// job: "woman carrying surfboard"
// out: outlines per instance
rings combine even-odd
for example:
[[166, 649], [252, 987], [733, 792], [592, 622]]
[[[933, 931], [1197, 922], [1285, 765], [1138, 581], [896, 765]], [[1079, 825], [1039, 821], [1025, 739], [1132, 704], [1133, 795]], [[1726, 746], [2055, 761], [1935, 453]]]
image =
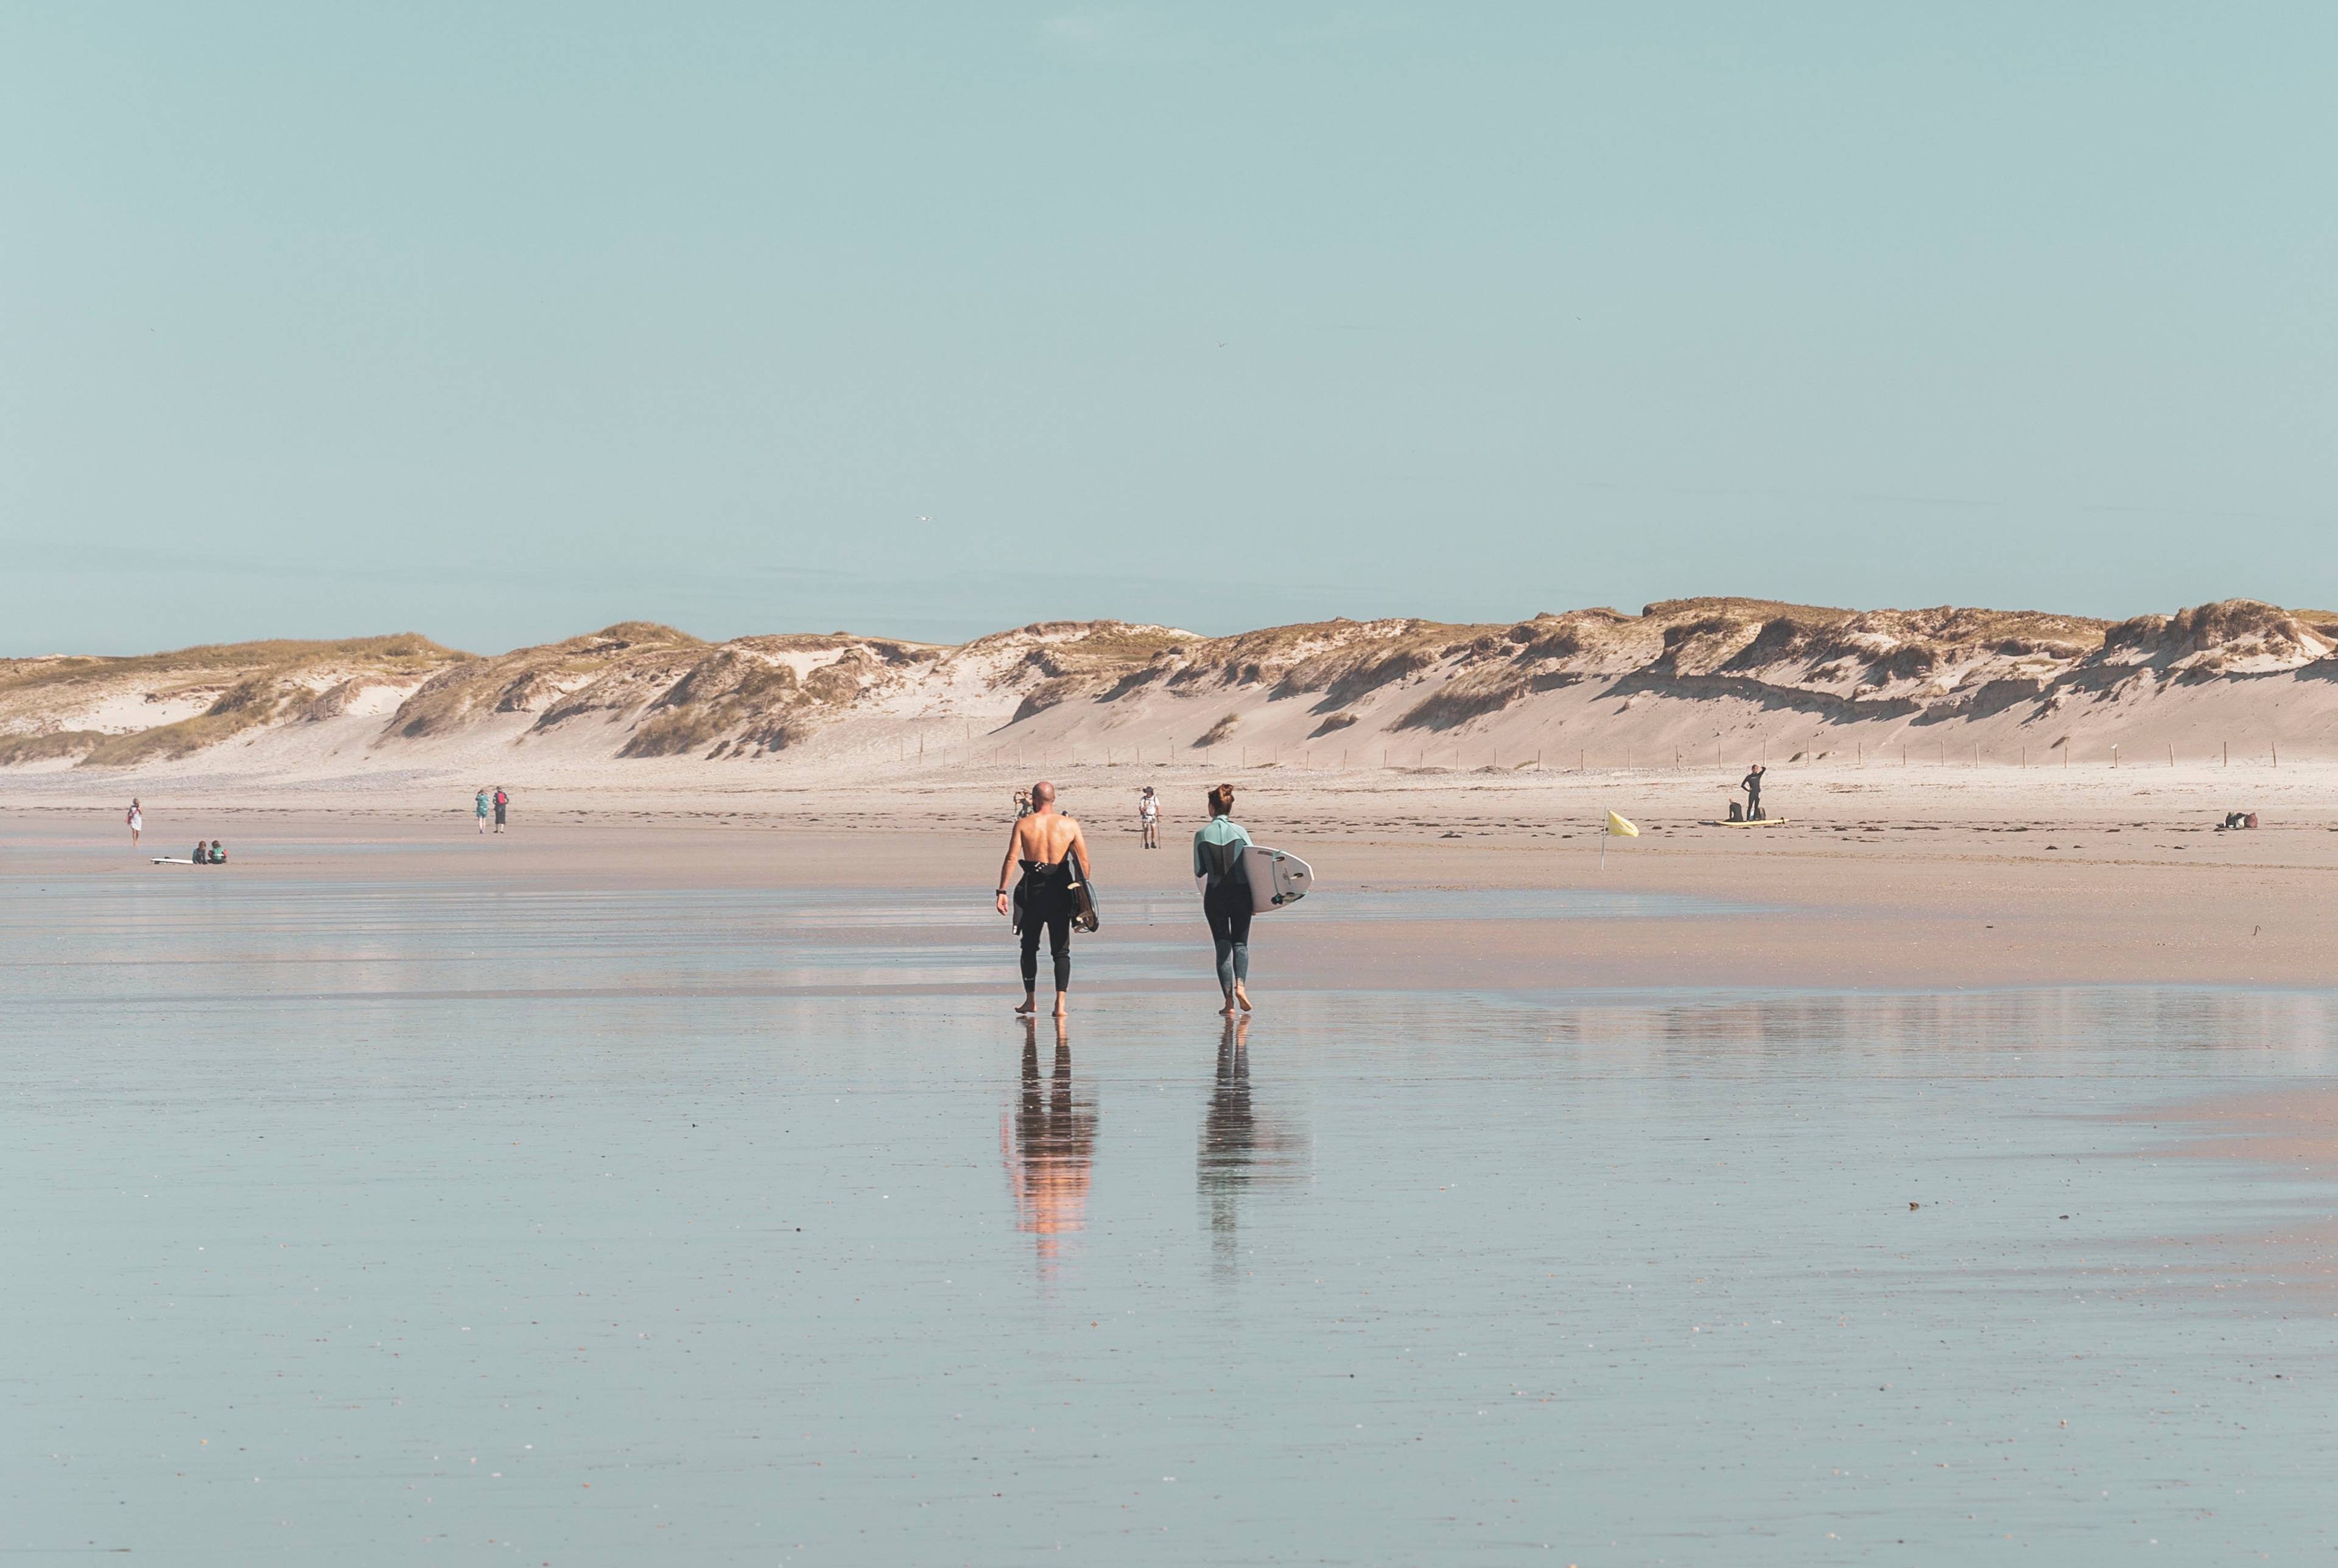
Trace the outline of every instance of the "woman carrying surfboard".
[[1223, 1013], [1229, 1016], [1252, 1010], [1246, 990], [1249, 933], [1253, 911], [1252, 889], [1243, 867], [1243, 854], [1251, 846], [1250, 835], [1231, 815], [1234, 789], [1223, 783], [1208, 791], [1209, 822], [1194, 836], [1194, 871], [1203, 888], [1203, 910], [1215, 947], [1217, 973], [1224, 1000]]

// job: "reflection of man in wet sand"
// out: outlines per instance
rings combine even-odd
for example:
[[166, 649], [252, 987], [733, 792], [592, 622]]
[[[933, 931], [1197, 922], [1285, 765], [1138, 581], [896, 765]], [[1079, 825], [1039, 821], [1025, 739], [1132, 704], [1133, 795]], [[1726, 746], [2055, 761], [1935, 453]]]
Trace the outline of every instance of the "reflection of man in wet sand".
[[1036, 1018], [1027, 1018], [1019, 1102], [1012, 1115], [1002, 1120], [1001, 1143], [1020, 1231], [1036, 1236], [1038, 1260], [1050, 1266], [1058, 1259], [1061, 1236], [1082, 1229], [1091, 1175], [1097, 1118], [1093, 1103], [1074, 1098], [1071, 1057], [1065, 1023], [1056, 1022], [1052, 1083], [1043, 1083], [1038, 1064]]
[[1023, 873], [1020, 922], [1020, 965], [1027, 995], [1017, 1013], [1035, 1014], [1038, 938], [1043, 926], [1048, 936], [1055, 979], [1056, 1018], [1066, 1016], [1070, 970], [1069, 934], [1076, 906], [1072, 887], [1075, 868], [1082, 880], [1089, 876], [1089, 858], [1078, 822], [1056, 810], [1056, 787], [1044, 779], [1032, 787], [1032, 812], [1016, 822], [998, 877], [997, 906], [1002, 916], [1010, 910], [1009, 879], [1019, 861]]

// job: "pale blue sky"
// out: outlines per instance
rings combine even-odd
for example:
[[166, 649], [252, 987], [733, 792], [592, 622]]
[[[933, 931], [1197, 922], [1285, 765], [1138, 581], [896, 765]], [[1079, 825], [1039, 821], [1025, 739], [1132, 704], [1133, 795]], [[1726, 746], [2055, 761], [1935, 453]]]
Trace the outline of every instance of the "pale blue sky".
[[487, 651], [645, 616], [705, 634], [837, 627], [948, 639], [1042, 617], [1127, 616], [1213, 632], [1342, 613], [1498, 619], [1582, 604], [1729, 592], [1865, 606], [1950, 602], [2121, 614], [2235, 593], [2337, 606], [2338, 5], [1307, 5], [0, 4], [0, 652], [124, 651], [240, 637], [414, 631]]

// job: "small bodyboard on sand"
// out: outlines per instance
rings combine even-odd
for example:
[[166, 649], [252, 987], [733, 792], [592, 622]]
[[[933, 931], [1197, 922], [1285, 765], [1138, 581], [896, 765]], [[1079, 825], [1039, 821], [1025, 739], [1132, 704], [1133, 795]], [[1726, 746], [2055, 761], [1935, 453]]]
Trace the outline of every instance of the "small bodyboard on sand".
[[161, 857], [152, 858], [152, 863], [157, 865], [172, 864], [176, 865], [193, 865], [198, 863], [190, 858]]
[[1754, 828], [1787, 825], [1792, 819], [1782, 818], [1765, 818], [1750, 820], [1733, 820], [1709, 819], [1701, 821], [1699, 825], [1735, 828]]
[[1253, 913], [1263, 913], [1298, 902], [1311, 888], [1312, 872], [1307, 863], [1283, 851], [1253, 844], [1243, 851], [1243, 867], [1252, 891]]

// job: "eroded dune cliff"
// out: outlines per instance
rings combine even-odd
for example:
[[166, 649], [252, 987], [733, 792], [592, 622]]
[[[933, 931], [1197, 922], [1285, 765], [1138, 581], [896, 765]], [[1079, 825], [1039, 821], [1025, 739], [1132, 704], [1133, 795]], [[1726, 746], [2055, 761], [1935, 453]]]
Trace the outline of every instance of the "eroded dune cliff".
[[1634, 614], [1591, 607], [1503, 624], [1335, 620], [1211, 638], [1161, 626], [1104, 622], [1036, 623], [952, 647], [844, 633], [757, 635], [712, 643], [646, 622], [483, 658], [412, 636], [207, 647], [132, 658], [55, 657], [0, 662], [0, 768], [329, 776], [399, 768], [820, 766], [830, 770], [990, 757], [1213, 757], [1315, 766], [1655, 762], [1682, 756], [1970, 753], [1975, 759], [2048, 760], [2073, 751], [2288, 748], [2299, 757], [2338, 754], [2338, 616], [2236, 599], [2115, 622], [2042, 612], [1952, 608], [1867, 612], [1720, 597], [1656, 603]]

